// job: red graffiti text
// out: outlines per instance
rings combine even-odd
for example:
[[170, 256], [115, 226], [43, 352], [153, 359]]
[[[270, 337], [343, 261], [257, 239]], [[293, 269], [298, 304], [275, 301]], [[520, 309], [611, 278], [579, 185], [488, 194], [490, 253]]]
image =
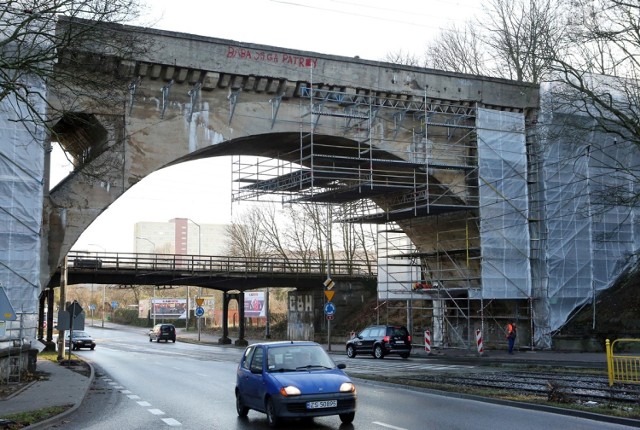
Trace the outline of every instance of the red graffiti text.
[[278, 53], [243, 48], [228, 46], [227, 54], [227, 58], [234, 58], [251, 61], [266, 62], [276, 64], [280, 64], [278, 63], [304, 68], [317, 68], [317, 58], [298, 56], [290, 54]]

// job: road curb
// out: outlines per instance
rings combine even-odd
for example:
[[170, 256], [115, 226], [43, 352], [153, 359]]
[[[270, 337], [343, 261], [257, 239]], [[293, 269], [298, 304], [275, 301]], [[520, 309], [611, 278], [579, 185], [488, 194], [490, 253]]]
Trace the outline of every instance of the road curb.
[[30, 430], [43, 429], [50, 425], [55, 423], [59, 421], [65, 417], [71, 414], [77, 410], [83, 402], [86, 397], [93, 382], [95, 377], [95, 372], [94, 368], [91, 363], [84, 360], [81, 360], [89, 366], [90, 370], [90, 374], [88, 378], [88, 383], [86, 384], [86, 388], [81, 399], [77, 402], [70, 408], [59, 414], [42, 421], [35, 423], [24, 428], [24, 430]]

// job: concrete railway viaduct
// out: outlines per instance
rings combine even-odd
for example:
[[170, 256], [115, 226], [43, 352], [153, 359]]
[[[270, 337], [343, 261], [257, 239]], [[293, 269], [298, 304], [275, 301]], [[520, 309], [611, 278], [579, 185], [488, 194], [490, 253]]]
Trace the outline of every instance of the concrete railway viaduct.
[[[62, 52], [57, 67], [92, 71], [98, 80], [106, 77], [116, 83], [100, 104], [94, 94], [74, 97], [57, 87], [50, 92], [64, 114], [56, 120], [56, 139], [77, 164], [75, 171], [49, 192], [45, 192], [41, 246], [41, 285], [46, 286], [82, 232], [111, 204], [144, 177], [163, 167], [206, 157], [234, 156], [234, 201], [275, 197], [280, 201], [340, 205], [350, 208], [339, 222], [378, 223], [378, 299], [403, 306], [425, 319], [434, 334], [434, 345], [470, 345], [475, 329], [483, 328], [488, 338], [503, 339], [501, 328], [509, 318], [521, 321], [521, 342], [543, 348], [550, 346], [550, 336], [571, 310], [557, 308], [548, 300], [550, 275], [547, 265], [545, 215], [540, 197], [545, 182], [537, 168], [543, 155], [539, 150], [540, 88], [531, 84], [440, 71], [143, 28], [123, 26], [104, 28], [104, 32], [128, 32], [149, 43], [149, 49], [133, 58], [114, 56], [107, 46], [87, 46], [74, 52]], [[576, 306], [589, 298], [580, 292], [574, 296]], [[61, 20], [59, 26], [84, 25], [78, 21]]]

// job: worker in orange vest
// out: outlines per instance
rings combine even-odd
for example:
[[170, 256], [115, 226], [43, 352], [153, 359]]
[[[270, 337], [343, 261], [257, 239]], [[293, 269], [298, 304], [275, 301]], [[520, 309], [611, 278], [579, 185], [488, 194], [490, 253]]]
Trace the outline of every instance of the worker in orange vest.
[[517, 330], [515, 322], [510, 322], [507, 326], [507, 332], [506, 336], [508, 341], [508, 352], [509, 354], [513, 354], [513, 350], [517, 333]]

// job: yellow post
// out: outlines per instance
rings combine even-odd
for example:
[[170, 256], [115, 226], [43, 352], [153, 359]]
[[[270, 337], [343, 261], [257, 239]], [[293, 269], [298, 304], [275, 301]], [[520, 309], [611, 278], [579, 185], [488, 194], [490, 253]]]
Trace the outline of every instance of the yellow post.
[[608, 372], [609, 386], [613, 386], [614, 381], [613, 372], [613, 360], [611, 347], [610, 340], [606, 338], [606, 356]]

